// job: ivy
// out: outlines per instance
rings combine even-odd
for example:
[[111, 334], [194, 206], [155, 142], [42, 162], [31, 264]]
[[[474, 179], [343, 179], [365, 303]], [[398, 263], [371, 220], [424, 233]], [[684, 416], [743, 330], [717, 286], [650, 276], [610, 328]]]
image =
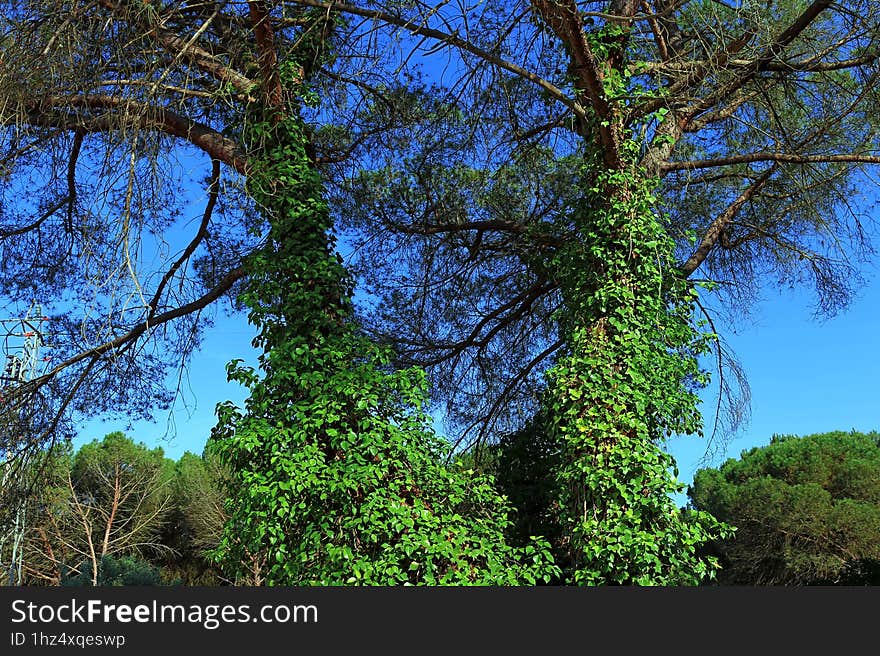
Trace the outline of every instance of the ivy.
[[[635, 166], [622, 170], [607, 170], [596, 164], [583, 166], [584, 199], [572, 214], [577, 234], [551, 263], [564, 300], [559, 322], [568, 348], [548, 374], [545, 416], [550, 439], [563, 446], [562, 464], [555, 478], [570, 579], [577, 584], [609, 584], [666, 585], [695, 583], [713, 575], [718, 563], [698, 555], [699, 547], [727, 529], [706, 513], [678, 511], [670, 495], [682, 491], [672, 458], [662, 449], [662, 440], [675, 433], [700, 433], [702, 427], [696, 390], [708, 382], [697, 358], [708, 349], [712, 335], [702, 333], [694, 320], [695, 293], [675, 267], [674, 245], [655, 206], [655, 183]], [[630, 141], [623, 150], [631, 159], [638, 146]]]
[[[248, 259], [249, 279], [241, 297], [258, 332], [254, 344], [262, 349], [258, 372], [233, 360], [228, 377], [250, 389], [244, 409], [223, 403], [213, 435], [222, 458], [235, 474], [228, 507], [229, 518], [216, 557], [231, 578], [246, 582], [289, 585], [522, 584], [559, 580], [581, 584], [693, 584], [713, 575], [718, 563], [699, 555], [699, 547], [729, 530], [706, 513], [678, 511], [670, 495], [681, 490], [672, 458], [662, 449], [662, 440], [675, 433], [700, 433], [701, 422], [696, 391], [708, 381], [697, 360], [713, 339], [694, 322], [695, 293], [675, 267], [674, 245], [655, 206], [655, 184], [636, 165], [640, 145], [628, 136], [620, 148], [625, 167], [607, 170], [598, 151], [587, 157], [582, 170], [582, 199], [570, 213], [577, 235], [541, 266], [554, 278], [563, 299], [558, 326], [567, 348], [549, 373], [541, 427], [559, 452], [552, 475], [557, 548], [565, 573], [553, 562], [547, 540], [533, 538], [512, 547], [504, 536], [513, 532], [506, 500], [494, 489], [492, 480], [449, 462], [449, 445], [435, 434], [425, 409], [426, 379], [422, 369], [395, 370], [390, 352], [362, 335], [353, 316], [353, 280], [335, 251], [331, 221], [320, 177], [308, 155], [305, 126], [293, 101], [282, 111], [252, 103], [244, 131], [252, 162], [247, 188], [269, 225], [265, 244]], [[296, 80], [301, 68], [295, 62], [279, 68], [286, 96], [301, 104], [317, 98]], [[626, 88], [627, 79], [606, 79], [609, 98]]]
[[[620, 134], [621, 167], [607, 168], [597, 147], [587, 152], [581, 170], [581, 197], [570, 213], [576, 233], [546, 266], [559, 288], [563, 300], [557, 321], [566, 349], [547, 375], [547, 387], [542, 414], [547, 440], [561, 450], [555, 478], [560, 544], [559, 562], [566, 562], [568, 582], [590, 585], [609, 584], [666, 585], [693, 584], [714, 576], [719, 563], [699, 553], [705, 543], [731, 530], [706, 512], [679, 511], [671, 495], [683, 491], [673, 458], [661, 448], [664, 440], [674, 434], [702, 434], [702, 422], [697, 391], [708, 383], [707, 373], [701, 370], [697, 359], [709, 349], [714, 335], [702, 332], [694, 314], [696, 292], [681, 275], [674, 257], [675, 243], [667, 232], [654, 195], [658, 183], [637, 165], [642, 146], [631, 132]], [[634, 90], [625, 64], [604, 75], [605, 95], [613, 103]], [[588, 32], [591, 47], [604, 58], [621, 43], [619, 25]], [[667, 112], [662, 109], [648, 121], [663, 122]], [[611, 114], [622, 111], [615, 103]]]
[[[537, 539], [514, 549], [504, 538], [510, 524], [508, 502], [495, 491], [491, 479], [448, 464], [449, 445], [433, 433], [430, 416], [425, 412], [426, 376], [420, 369], [394, 370], [391, 353], [362, 335], [353, 317], [353, 280], [334, 249], [333, 226], [319, 175], [308, 156], [305, 127], [294, 105], [281, 112], [255, 104], [249, 114], [245, 131], [253, 163], [246, 187], [269, 225], [265, 244], [248, 259], [248, 283], [240, 296], [258, 333], [253, 343], [262, 350], [258, 372], [234, 360], [228, 367], [228, 377], [250, 389], [244, 409], [227, 402], [218, 406], [218, 423], [212, 434], [220, 455], [235, 474], [227, 509], [229, 518], [215, 557], [231, 580], [269, 585], [531, 584], [558, 575], [546, 541]], [[297, 66], [281, 66], [282, 82], [290, 98], [315, 98], [296, 81]]]

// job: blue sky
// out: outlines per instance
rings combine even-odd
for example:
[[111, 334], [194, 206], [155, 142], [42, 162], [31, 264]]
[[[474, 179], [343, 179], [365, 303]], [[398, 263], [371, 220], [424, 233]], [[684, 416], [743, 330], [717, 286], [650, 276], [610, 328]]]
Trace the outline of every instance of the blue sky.
[[[742, 450], [768, 443], [774, 433], [801, 434], [837, 430], [880, 431], [880, 403], [878, 397], [878, 375], [880, 371], [880, 347], [877, 337], [880, 326], [880, 282], [875, 268], [864, 271], [868, 281], [847, 310], [828, 320], [815, 319], [813, 299], [807, 290], [765, 289], [763, 299], [754, 307], [749, 319], [741, 321], [735, 329], [720, 327], [746, 372], [751, 388], [751, 419], [710, 462], [717, 465], [728, 457], [738, 457]], [[231, 359], [255, 354], [250, 345], [251, 331], [244, 319], [218, 321], [193, 359], [183, 397], [173, 413], [158, 413], [156, 423], [139, 422], [127, 433], [151, 446], [162, 446], [167, 456], [177, 459], [186, 450], [200, 453], [214, 424], [215, 403], [229, 399], [241, 403], [246, 395], [241, 387], [226, 382], [225, 365]], [[682, 437], [671, 440], [669, 447], [678, 464], [680, 481], [690, 483], [706, 452], [706, 439]], [[115, 430], [126, 430], [125, 421], [92, 421], [82, 425], [76, 446]], [[708, 389], [704, 406], [709, 424], [714, 403], [713, 390]], [[682, 494], [675, 498], [682, 506], [687, 498]], [[169, 431], [169, 421], [173, 422], [173, 431]]]
[[[750, 319], [741, 323], [734, 331], [721, 328], [747, 375], [751, 391], [751, 418], [710, 464], [719, 464], [729, 457], [737, 458], [743, 450], [769, 443], [773, 434], [807, 434], [838, 430], [867, 432], [880, 429], [880, 402], [878, 380], [880, 373], [880, 343], [877, 338], [880, 327], [880, 281], [877, 266], [863, 270], [868, 282], [856, 295], [848, 309], [829, 319], [816, 319], [814, 298], [804, 289], [765, 289], [762, 300], [753, 308]], [[705, 452], [706, 442], [689, 436], [671, 440], [670, 449], [678, 463], [680, 480], [691, 482]], [[704, 410], [710, 410], [715, 398], [707, 393]]]

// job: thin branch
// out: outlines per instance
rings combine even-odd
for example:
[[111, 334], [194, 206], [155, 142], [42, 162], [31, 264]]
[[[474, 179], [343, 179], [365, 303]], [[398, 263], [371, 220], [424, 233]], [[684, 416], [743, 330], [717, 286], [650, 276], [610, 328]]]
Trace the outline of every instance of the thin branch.
[[[467, 336], [452, 344], [432, 344], [433, 349], [441, 349], [449, 351], [430, 360], [420, 360], [418, 365], [427, 367], [438, 364], [444, 360], [453, 358], [468, 348], [474, 346], [485, 347], [496, 334], [526, 314], [535, 302], [543, 295], [553, 291], [556, 286], [545, 281], [539, 281], [515, 297], [482, 317]], [[497, 318], [497, 322], [486, 336], [479, 337], [484, 328]]]
[[67, 217], [65, 229], [68, 234], [73, 232], [73, 217], [77, 193], [76, 188], [76, 166], [85, 134], [81, 129], [74, 132], [74, 139], [71, 152], [68, 163], [67, 179], [68, 191], [68, 202]]
[[852, 154], [818, 155], [801, 155], [794, 153], [761, 152], [739, 155], [734, 155], [712, 159], [668, 162], [661, 164], [661, 170], [665, 172], [702, 169], [740, 164], [760, 162], [770, 162], [800, 164], [844, 163], [855, 163], [880, 164], [880, 156]]
[[457, 448], [470, 432], [480, 424], [483, 424], [483, 428], [477, 438], [477, 443], [482, 435], [486, 433], [502, 404], [506, 402], [509, 396], [517, 386], [525, 380], [533, 369], [564, 345], [564, 340], [557, 340], [551, 344], [517, 372], [515, 376], [507, 383], [501, 393], [495, 400], [487, 413], [482, 417], [474, 422], [463, 432], [461, 437], [456, 444]]
[[458, 36], [456, 32], [448, 33], [435, 29], [417, 25], [410, 20], [379, 10], [368, 9], [337, 2], [325, 2], [321, 0], [294, 0], [299, 5], [320, 8], [330, 12], [341, 12], [372, 19], [402, 28], [415, 35], [431, 38], [474, 55], [487, 62], [536, 84], [552, 97], [571, 109], [578, 117], [584, 119], [587, 115], [585, 109], [556, 86], [532, 72], [487, 51]]
[[246, 275], [244, 267], [239, 267], [228, 272], [220, 282], [211, 290], [196, 300], [155, 316], [138, 324], [123, 335], [90, 349], [75, 355], [56, 366], [49, 372], [30, 382], [33, 387], [38, 387], [46, 383], [63, 370], [87, 358], [97, 358], [122, 346], [137, 339], [144, 333], [151, 329], [175, 319], [203, 309], [229, 291], [233, 284]]
[[45, 221], [69, 203], [69, 197], [65, 196], [54, 203], [33, 222], [25, 226], [18, 228], [8, 229], [0, 228], [0, 239], [21, 235], [40, 227]]
[[148, 322], [154, 317], [165, 288], [183, 264], [188, 261], [199, 245], [207, 235], [212, 214], [218, 198], [220, 177], [220, 164], [218, 160], [212, 160], [212, 172], [208, 189], [208, 200], [198, 229], [195, 235], [179, 257], [164, 275], [149, 303], [150, 311], [147, 318]]
[[741, 209], [770, 179], [778, 169], [778, 165], [774, 164], [750, 185], [717, 217], [713, 220], [703, 237], [698, 247], [681, 268], [685, 276], [689, 276], [701, 265], [717, 242], [726, 226], [732, 221]]

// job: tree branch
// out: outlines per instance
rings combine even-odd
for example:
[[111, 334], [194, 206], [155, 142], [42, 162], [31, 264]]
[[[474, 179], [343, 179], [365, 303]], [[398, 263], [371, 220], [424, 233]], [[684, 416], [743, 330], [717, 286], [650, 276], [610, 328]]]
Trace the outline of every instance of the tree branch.
[[831, 6], [833, 0], [814, 0], [789, 27], [782, 31], [776, 39], [768, 45], [761, 56], [748, 62], [748, 65], [742, 67], [745, 71], [732, 81], [722, 86], [713, 93], [704, 98], [698, 100], [687, 108], [686, 113], [690, 118], [714, 106], [741, 88], [751, 80], [760, 72], [766, 70], [776, 57], [802, 33], [820, 14]]
[[[73, 96], [50, 96], [29, 101], [24, 104], [28, 122], [39, 127], [54, 127], [83, 132], [106, 132], [118, 129], [121, 121], [137, 116], [137, 122], [142, 129], [157, 129], [170, 135], [181, 138], [198, 147], [213, 158], [225, 163], [244, 175], [248, 172], [247, 155], [238, 143], [207, 126], [168, 109], [137, 101], [104, 95], [77, 95]], [[117, 110], [125, 117], [119, 122], [113, 121], [111, 116], [73, 116], [63, 110], [71, 108]]]
[[[254, 82], [237, 71], [227, 66], [220, 60], [210, 53], [191, 42], [189, 43], [174, 33], [156, 24], [146, 26], [155, 36], [159, 44], [169, 52], [184, 59], [212, 77], [219, 82], [229, 84], [240, 93], [248, 95], [254, 86]], [[146, 11], [137, 12], [132, 10], [124, 3], [119, 3], [108, 0], [99, 0], [99, 4], [123, 19], [128, 19], [135, 15], [146, 15]]]
[[690, 276], [704, 261], [719, 239], [724, 229], [733, 219], [744, 205], [768, 182], [779, 166], [774, 164], [750, 185], [717, 217], [713, 220], [703, 237], [698, 247], [681, 268], [686, 278]]
[[211, 177], [208, 189], [208, 200], [198, 229], [196, 234], [179, 257], [164, 275], [158, 286], [149, 304], [150, 310], [147, 321], [154, 318], [165, 287], [184, 263], [190, 258], [198, 246], [206, 236], [211, 217], [218, 198], [220, 175], [220, 165], [218, 160], [213, 160]]
[[[564, 340], [557, 340], [551, 344], [517, 372], [515, 376], [507, 383], [501, 393], [494, 401], [489, 412], [466, 428], [456, 446], [464, 440], [469, 433], [479, 425], [483, 424], [480, 435], [484, 435], [488, 432], [489, 428], [502, 404], [506, 402], [509, 396], [517, 386], [525, 380], [533, 369], [564, 345]], [[476, 441], [480, 440], [479, 434]]]
[[402, 28], [415, 35], [434, 39], [474, 55], [487, 62], [536, 84], [552, 97], [571, 109], [579, 118], [584, 119], [587, 115], [585, 109], [576, 101], [572, 99], [556, 86], [532, 72], [518, 65], [505, 60], [457, 36], [457, 32], [448, 33], [435, 29], [417, 25], [412, 21], [383, 11], [363, 8], [338, 2], [325, 2], [321, 0], [294, 0], [298, 5], [320, 8], [330, 12], [340, 12], [372, 19]]
[[0, 239], [21, 235], [37, 228], [56, 212], [64, 207], [70, 201], [69, 196], [65, 196], [54, 203], [42, 213], [38, 219], [27, 225], [22, 227], [9, 229], [4, 228], [0, 228]]
[[77, 130], [74, 134], [74, 139], [70, 156], [68, 162], [67, 180], [68, 190], [68, 199], [67, 218], [65, 227], [66, 233], [72, 233], [73, 229], [73, 217], [77, 193], [76, 186], [76, 168], [78, 159], [85, 134], [82, 130]]
[[605, 163], [608, 168], [616, 169], [621, 167], [619, 123], [612, 116], [612, 108], [604, 90], [604, 76], [600, 70], [599, 63], [585, 38], [582, 18], [574, 0], [563, 0], [564, 4], [558, 0], [532, 0], [532, 4], [543, 19], [570, 51], [574, 70], [578, 76], [577, 87], [585, 92], [598, 120], [598, 130]]
[[273, 28], [270, 19], [269, 8], [264, 0], [248, 0], [248, 6], [252, 27], [254, 31], [262, 80], [262, 92], [265, 99], [265, 106], [279, 112], [282, 106], [282, 97], [283, 91], [277, 65], [278, 59]]
[[96, 358], [114, 350], [127, 343], [136, 339], [149, 330], [172, 320], [203, 309], [226, 293], [234, 283], [246, 275], [243, 267], [238, 267], [227, 273], [217, 286], [201, 297], [193, 301], [143, 321], [124, 334], [114, 339], [75, 355], [56, 366], [52, 370], [28, 383], [35, 388], [43, 385], [63, 370], [87, 358]]
[[739, 155], [734, 155], [712, 159], [666, 162], [660, 165], [661, 171], [666, 172], [703, 169], [749, 163], [770, 161], [780, 163], [805, 164], [838, 163], [857, 163], [880, 164], [880, 156], [855, 154], [813, 155], [801, 155], [794, 153], [761, 152]]

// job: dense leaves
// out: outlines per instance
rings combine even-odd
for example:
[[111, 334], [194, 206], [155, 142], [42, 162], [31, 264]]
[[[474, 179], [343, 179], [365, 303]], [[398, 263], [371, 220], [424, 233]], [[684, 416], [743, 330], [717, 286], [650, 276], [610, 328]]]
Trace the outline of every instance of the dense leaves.
[[676, 481], [674, 461], [660, 448], [663, 439], [675, 433], [696, 433], [702, 428], [695, 389], [705, 381], [696, 357], [707, 348], [707, 337], [694, 328], [693, 308], [695, 292], [679, 277], [673, 261], [674, 243], [667, 235], [653, 204], [652, 184], [641, 170], [594, 174], [580, 208], [572, 213], [580, 234], [552, 263], [565, 302], [559, 318], [566, 335], [566, 352], [548, 373], [545, 428], [562, 447], [561, 465], [556, 472], [560, 510], [575, 584], [692, 584], [714, 573], [715, 562], [698, 556], [698, 547], [720, 528], [706, 512], [683, 518], [669, 496], [684, 487]]
[[503, 436], [496, 445], [485, 447], [479, 451], [475, 460], [494, 475], [498, 489], [509, 499], [515, 510], [515, 520], [510, 533], [514, 542], [518, 544], [525, 544], [532, 535], [543, 535], [557, 547], [555, 552], [556, 562], [565, 570], [566, 554], [559, 547], [562, 543], [563, 534], [558, 509], [556, 474], [562, 462], [562, 449], [557, 436], [550, 436], [540, 415], [520, 431]]
[[[229, 368], [230, 379], [246, 385], [251, 392], [243, 411], [229, 404], [218, 406], [219, 421], [213, 435], [219, 454], [233, 473], [228, 519], [217, 555], [226, 575], [242, 583], [278, 585], [326, 584], [528, 584], [555, 572], [545, 547], [537, 541], [519, 550], [505, 543], [508, 507], [486, 478], [444, 463], [449, 446], [432, 432], [431, 419], [424, 411], [425, 375], [418, 369], [394, 370], [389, 367], [391, 353], [362, 335], [353, 319], [351, 278], [333, 251], [332, 222], [319, 176], [307, 154], [304, 127], [296, 107], [264, 107], [251, 115], [252, 167], [248, 188], [264, 211], [269, 228], [266, 244], [249, 259], [249, 280], [242, 298], [259, 333], [254, 344], [264, 349], [260, 361], [262, 375], [234, 361]], [[298, 95], [293, 66], [281, 70], [288, 95]]]
[[688, 493], [692, 506], [709, 512], [737, 527], [735, 537], [712, 544], [725, 566], [719, 578], [722, 583], [756, 585], [877, 584], [880, 578], [880, 434], [833, 432], [803, 436], [774, 436], [769, 445], [744, 451], [739, 460], [729, 459], [721, 467], [699, 470]]
[[174, 476], [170, 483], [171, 505], [159, 534], [160, 542], [168, 548], [151, 561], [161, 567], [163, 579], [167, 581], [177, 581], [189, 585], [211, 585], [223, 582], [220, 571], [207, 554], [218, 545], [226, 514], [224, 509], [226, 480], [230, 477], [216, 454], [207, 447], [201, 456], [186, 451], [174, 465]]
[[146, 586], [163, 585], [162, 576], [159, 569], [147, 562], [132, 556], [125, 556], [118, 558], [111, 556], [105, 556], [100, 559], [97, 578], [94, 582], [85, 569], [75, 576], [62, 578], [61, 585], [68, 587], [111, 586]]

